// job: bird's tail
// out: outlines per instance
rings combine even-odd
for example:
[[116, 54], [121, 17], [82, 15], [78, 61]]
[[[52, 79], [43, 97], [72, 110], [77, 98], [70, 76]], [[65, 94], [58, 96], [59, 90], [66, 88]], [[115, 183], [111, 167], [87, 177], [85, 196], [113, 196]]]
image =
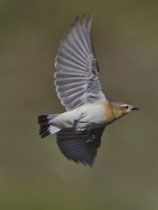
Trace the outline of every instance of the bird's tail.
[[52, 114], [48, 115], [42, 115], [38, 117], [38, 122], [40, 126], [39, 134], [41, 137], [42, 138], [43, 138], [51, 134], [58, 133], [56, 132], [60, 131], [60, 128], [54, 125], [53, 124], [53, 119], [57, 117], [59, 115], [57, 114]]

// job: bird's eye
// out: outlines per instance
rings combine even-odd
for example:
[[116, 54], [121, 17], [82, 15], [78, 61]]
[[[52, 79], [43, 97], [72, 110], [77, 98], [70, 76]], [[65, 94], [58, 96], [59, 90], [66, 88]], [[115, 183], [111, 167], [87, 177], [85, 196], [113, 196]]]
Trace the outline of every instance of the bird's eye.
[[121, 108], [122, 110], [127, 109], [128, 111], [129, 106], [128, 105], [125, 105], [121, 106]]

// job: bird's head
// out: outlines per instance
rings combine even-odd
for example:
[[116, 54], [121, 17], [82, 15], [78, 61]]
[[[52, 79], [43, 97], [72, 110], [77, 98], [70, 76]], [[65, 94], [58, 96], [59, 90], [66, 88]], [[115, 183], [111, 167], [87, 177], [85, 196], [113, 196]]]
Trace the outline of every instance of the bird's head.
[[112, 108], [115, 118], [116, 119], [117, 119], [132, 111], [137, 110], [138, 110], [140, 109], [130, 104], [122, 103], [114, 102], [112, 103], [111, 104]]

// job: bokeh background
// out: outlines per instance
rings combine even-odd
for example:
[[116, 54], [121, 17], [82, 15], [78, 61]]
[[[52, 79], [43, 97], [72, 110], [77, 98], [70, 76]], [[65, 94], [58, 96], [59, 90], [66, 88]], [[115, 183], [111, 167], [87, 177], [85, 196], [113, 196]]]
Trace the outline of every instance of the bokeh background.
[[[0, 90], [1, 94], [0, 103], [0, 187], [0, 209], [7, 210], [11, 209], [20, 210], [54, 210], [58, 209], [67, 210], [134, 210], [158, 210], [158, 204], [158, 82], [158, 1], [124, 0], [41, 0], [0, 0]], [[57, 148], [55, 135], [42, 140], [38, 135], [37, 116], [41, 114], [56, 113], [64, 111], [56, 95], [53, 83], [53, 74], [55, 70], [53, 65], [59, 42], [76, 16], [84, 13], [88, 15], [95, 14], [92, 30], [93, 39], [95, 51], [100, 68], [102, 85], [109, 100], [129, 102], [141, 108], [141, 112], [134, 112], [106, 128], [102, 140], [102, 145], [99, 151], [93, 168], [78, 165], [64, 158]]]

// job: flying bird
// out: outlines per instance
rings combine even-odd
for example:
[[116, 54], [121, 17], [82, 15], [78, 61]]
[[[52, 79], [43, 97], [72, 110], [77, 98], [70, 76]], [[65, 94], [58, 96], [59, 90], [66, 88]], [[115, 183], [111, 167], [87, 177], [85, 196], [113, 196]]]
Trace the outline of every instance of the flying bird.
[[101, 136], [106, 126], [125, 115], [134, 110], [140, 110], [130, 104], [115, 102], [110, 102], [104, 94], [99, 78], [99, 70], [93, 48], [91, 36], [91, 28], [93, 17], [91, 17], [87, 22], [85, 14], [81, 18], [77, 17], [60, 43], [57, 55], [55, 61], [55, 65], [56, 71], [54, 75], [57, 95], [66, 110], [64, 113], [58, 114], [54, 114], [42, 115], [38, 117], [38, 122], [40, 126], [39, 135], [43, 138], [51, 134], [57, 133], [57, 144], [62, 153], [69, 159], [78, 163], [80, 162], [92, 166], [99, 147], [101, 143]]

